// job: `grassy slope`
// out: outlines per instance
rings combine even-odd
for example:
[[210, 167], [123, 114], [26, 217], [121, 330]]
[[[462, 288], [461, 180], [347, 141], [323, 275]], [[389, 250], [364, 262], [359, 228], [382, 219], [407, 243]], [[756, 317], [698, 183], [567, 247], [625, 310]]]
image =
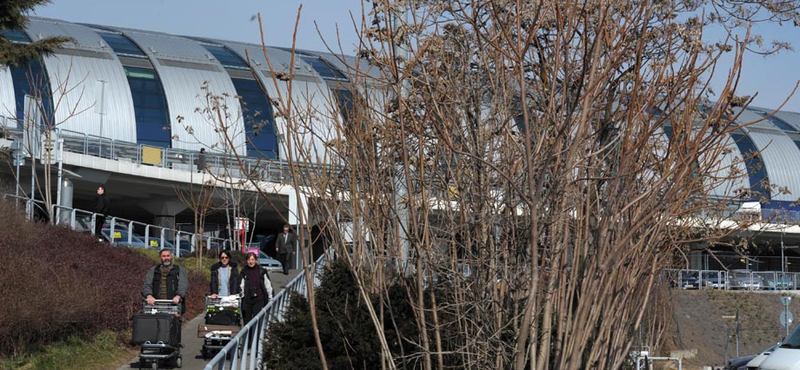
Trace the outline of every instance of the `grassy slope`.
[[[779, 324], [779, 316], [783, 309], [779, 292], [706, 291], [675, 290], [674, 319], [669, 329], [667, 345], [670, 349], [697, 350], [697, 356], [684, 360], [684, 369], [700, 369], [704, 366], [721, 365], [725, 362], [726, 344], [726, 333], [732, 335], [727, 345], [727, 358], [736, 357], [736, 343], [733, 335], [735, 324], [734, 320], [722, 316], [734, 316], [738, 308], [739, 318], [739, 355], [743, 356], [758, 353], [779, 341], [786, 330]], [[789, 308], [795, 317], [800, 314], [800, 299], [795, 298]]]
[[[6, 262], [6, 269], [0, 269], [0, 278], [12, 293], [6, 297], [8, 303], [0, 308], [0, 327], [5, 327], [5, 341], [0, 340], [0, 369], [98, 369], [115, 368], [138, 352], [138, 348], [125, 344], [130, 338], [129, 314], [138, 310], [138, 293], [145, 270], [158, 260], [158, 252], [116, 247], [97, 242], [89, 236], [52, 226], [28, 222], [7, 204], [0, 202], [0, 258]], [[202, 275], [193, 275], [196, 258], [185, 258], [175, 262], [189, 269], [191, 286], [187, 308], [187, 317], [193, 317], [203, 310], [203, 294], [208, 290], [208, 271], [212, 260], [204, 257]], [[16, 334], [20, 337], [13, 340], [7, 338]], [[102, 329], [114, 326], [112, 331]]]

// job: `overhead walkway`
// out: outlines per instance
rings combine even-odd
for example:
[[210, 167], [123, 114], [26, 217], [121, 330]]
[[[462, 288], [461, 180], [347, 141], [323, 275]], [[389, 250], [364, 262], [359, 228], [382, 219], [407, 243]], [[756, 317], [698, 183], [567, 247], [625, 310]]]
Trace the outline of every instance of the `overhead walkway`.
[[[201, 172], [197, 170], [196, 161], [200, 152], [181, 149], [155, 147], [96, 136], [68, 130], [54, 129], [54, 137], [49, 143], [57, 160], [50, 170], [64, 168], [63, 177], [75, 182], [75, 201], [84, 204], [93, 201], [97, 184], [107, 185], [107, 195], [113, 199], [112, 207], [129, 211], [140, 209], [139, 214], [127, 214], [126, 217], [140, 220], [164, 215], [174, 217], [189, 207], [175, 193], [190, 191], [192, 185], [209, 185], [221, 188], [232, 188], [249, 193], [251, 197], [265, 195], [268, 206], [263, 208], [254, 217], [270, 224], [297, 224], [298, 207], [306, 204], [291, 184], [292, 173], [287, 162], [249, 157], [238, 157], [208, 151], [204, 154], [205, 166]], [[48, 145], [42, 145], [42, 138], [31, 140], [17, 126], [15, 118], [0, 116], [0, 147], [18, 147], [22, 158], [29, 164], [30, 152], [43, 151]], [[294, 174], [303, 176], [321, 168], [315, 164], [301, 165], [294, 166]], [[18, 169], [22, 181], [29, 181], [31, 168]], [[73, 203], [61, 203], [66, 207], [72, 207]], [[43, 166], [37, 164], [37, 170], [41, 172]]]

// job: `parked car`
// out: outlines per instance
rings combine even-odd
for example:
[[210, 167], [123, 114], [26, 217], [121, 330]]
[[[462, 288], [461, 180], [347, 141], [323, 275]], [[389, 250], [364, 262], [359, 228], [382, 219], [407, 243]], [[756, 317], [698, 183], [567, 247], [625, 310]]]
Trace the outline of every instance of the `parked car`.
[[101, 232], [106, 240], [110, 243], [116, 245], [121, 245], [139, 248], [149, 248], [143, 240], [138, 235], [134, 234], [129, 234], [126, 228], [115, 226], [113, 231], [113, 236], [110, 228], [103, 228]]
[[[171, 242], [165, 240], [163, 248], [162, 248], [160, 238], [152, 237], [147, 238], [147, 242], [143, 236], [133, 233], [129, 234], [127, 227], [123, 225], [114, 225], [113, 236], [109, 225], [106, 225], [101, 231], [105, 239], [112, 244], [117, 245], [122, 245], [137, 248], [143, 248], [160, 250], [163, 249], [169, 249], [175, 256], [176, 252], [175, 247]], [[190, 255], [192, 250], [182, 247], [180, 249], [180, 256]]]
[[728, 281], [729, 289], [740, 289], [757, 290], [761, 289], [764, 285], [760, 276], [754, 274], [749, 270], [732, 270], [727, 277], [729, 277]]
[[282, 270], [282, 266], [281, 262], [273, 258], [261, 251], [255, 248], [251, 248], [246, 250], [247, 253], [251, 252], [255, 253], [258, 257], [258, 261], [259, 265], [269, 270]]
[[747, 356], [741, 357], [730, 360], [725, 368], [727, 370], [747, 370], [747, 364], [758, 355], [749, 355]]
[[766, 359], [767, 357], [771, 355], [780, 344], [780, 343], [772, 346], [763, 351], [752, 359], [743, 367], [737, 370], [757, 369]]
[[774, 351], [763, 359], [755, 368], [762, 370], [792, 370], [800, 368], [800, 326], [796, 326], [789, 336], [781, 343], [777, 347]]
[[724, 289], [727, 287], [727, 283], [726, 278], [723, 272], [719, 271], [704, 271], [701, 275], [701, 286], [708, 288], [719, 289]]
[[774, 290], [789, 290], [794, 289], [794, 283], [791, 275], [782, 275], [779, 273], [768, 275], [765, 279], [765, 289]]
[[695, 272], [681, 271], [681, 275], [680, 286], [683, 289], [699, 289], [699, 280]]

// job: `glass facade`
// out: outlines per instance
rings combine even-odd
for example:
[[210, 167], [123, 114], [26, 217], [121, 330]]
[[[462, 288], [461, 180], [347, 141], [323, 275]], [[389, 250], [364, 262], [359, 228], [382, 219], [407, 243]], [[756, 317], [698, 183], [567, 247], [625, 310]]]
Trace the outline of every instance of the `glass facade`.
[[202, 44], [224, 67], [228, 67], [242, 69], [249, 69], [249, 67], [244, 60], [235, 54], [227, 48], [223, 46], [219, 46], [206, 44]]
[[168, 148], [171, 143], [171, 132], [166, 100], [161, 83], [154, 70], [150, 69], [133, 67], [124, 67], [133, 99], [137, 131], [137, 143]]
[[145, 53], [129, 39], [123, 35], [119, 34], [100, 31], [96, 31], [101, 38], [110, 46], [115, 53], [130, 56], [146, 57]]
[[17, 125], [19, 129], [23, 128], [23, 121], [25, 114], [25, 96], [29, 95], [41, 98], [43, 107], [43, 123], [52, 122], [49, 118], [53, 116], [53, 107], [52, 96], [48, 79], [42, 64], [39, 60], [31, 60], [26, 65], [9, 67], [12, 78], [15, 97]]
[[255, 80], [231, 78], [237, 93], [241, 98], [245, 131], [247, 139], [247, 152], [249, 157], [260, 157], [272, 159], [279, 159], [278, 150], [278, 141], [272, 106], [267, 97]]
[[298, 55], [300, 59], [307, 63], [318, 73], [325, 79], [330, 79], [347, 81], [348, 79], [344, 74], [337, 69], [331, 66], [326, 62], [319, 57], [302, 55]]
[[25, 43], [29, 43], [32, 41], [27, 34], [20, 30], [14, 29], [4, 30], [0, 31], [4, 37], [10, 41], [14, 42]]
[[339, 109], [345, 122], [350, 123], [354, 113], [353, 111], [354, 107], [353, 95], [349, 90], [341, 89], [332, 89], [335, 98]]
[[735, 142], [738, 148], [742, 154], [749, 178], [750, 188], [753, 193], [749, 198], [752, 200], [758, 200], [761, 196], [768, 200], [771, 199], [770, 189], [764, 186], [769, 183], [768, 173], [759, 152], [751, 138], [742, 131], [738, 131], [731, 134], [732, 138]]
[[[19, 129], [23, 129], [23, 121], [25, 114], [25, 96], [29, 95], [42, 99], [43, 111], [42, 123], [53, 122], [49, 119], [53, 116], [53, 107], [52, 94], [48, 78], [43, 65], [40, 60], [34, 59], [21, 66], [12, 66], [8, 67], [10, 71], [14, 90], [16, 111], [17, 125]], [[10, 41], [20, 43], [29, 43], [32, 41], [25, 32], [15, 29], [10, 30], [3, 30], [1, 35]]]

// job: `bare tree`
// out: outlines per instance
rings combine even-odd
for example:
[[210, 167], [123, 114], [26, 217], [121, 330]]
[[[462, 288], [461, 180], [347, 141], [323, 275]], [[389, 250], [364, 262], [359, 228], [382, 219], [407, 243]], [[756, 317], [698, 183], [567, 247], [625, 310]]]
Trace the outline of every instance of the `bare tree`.
[[[734, 233], [748, 222], [722, 227], [740, 200], [755, 196], [743, 177], [742, 158], [733, 158], [730, 134], [743, 127], [733, 109], [750, 101], [735, 95], [743, 55], [751, 49], [768, 54], [787, 46], [777, 42], [764, 50], [760, 38], [734, 32], [757, 21], [798, 21], [797, 2], [661, 1], [383, 1], [374, 1], [369, 15], [362, 15], [359, 57], [371, 65], [350, 65], [346, 87], [354, 98], [346, 113], [333, 95], [326, 109], [313, 105], [310, 94], [318, 93], [292, 81], [293, 65], [274, 74], [273, 84], [285, 84], [289, 94], [270, 97], [287, 130], [283, 146], [297, 198], [306, 200], [298, 209], [301, 235], [316, 225], [325, 231], [331, 245], [351, 268], [381, 344], [384, 368], [621, 368], [638, 337], [656, 346], [662, 343], [668, 300], [661, 289], [662, 271], [674, 265], [684, 249], [693, 244], [714, 243]], [[413, 310], [418, 335], [388, 338], [385, 325], [394, 317], [387, 289], [390, 284], [403, 284]], [[721, 56], [732, 52], [734, 61], [721, 92], [707, 88]], [[721, 43], [706, 43], [702, 37], [708, 26], [727, 30], [731, 37]], [[324, 349], [316, 330], [314, 293], [309, 279], [309, 306], [322, 365], [326, 366]], [[390, 342], [410, 342], [419, 350], [412, 353], [393, 353]]]
[[202, 267], [202, 259], [206, 246], [204, 240], [206, 221], [207, 216], [225, 208], [219, 205], [219, 192], [215, 179], [209, 179], [199, 185], [189, 184], [188, 190], [175, 189], [180, 201], [188, 206], [194, 212], [194, 220], [193, 220], [196, 264], [196, 269], [199, 271]]
[[[53, 165], [60, 163], [58, 141], [57, 129], [69, 120], [78, 119], [80, 115], [92, 108], [93, 104], [82, 108], [82, 102], [86, 88], [85, 83], [88, 76], [73, 76], [71, 61], [66, 70], [61, 73], [53, 73], [50, 79], [43, 75], [25, 74], [31, 89], [26, 98], [27, 102], [23, 116], [22, 128], [24, 136], [20, 142], [23, 148], [31, 157], [32, 189], [39, 194], [44, 203], [43, 209], [51, 223], [56, 221], [53, 211], [53, 206], [56, 202], [52, 191], [54, 170], [57, 170], [56, 176], [60, 176], [61, 168]], [[37, 160], [40, 161], [43, 171], [40, 177], [37, 171]], [[20, 187], [20, 191], [24, 194], [27, 190]], [[18, 177], [22, 175], [18, 173], [14, 174]], [[34, 194], [28, 194], [32, 199]]]

